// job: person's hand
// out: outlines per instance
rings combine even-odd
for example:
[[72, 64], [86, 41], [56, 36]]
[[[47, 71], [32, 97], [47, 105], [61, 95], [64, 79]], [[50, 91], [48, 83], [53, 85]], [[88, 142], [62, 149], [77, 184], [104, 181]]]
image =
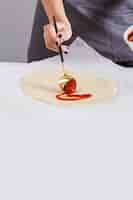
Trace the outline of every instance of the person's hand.
[[[44, 39], [46, 48], [47, 48], [55, 52], [58, 52], [58, 46], [59, 46], [64, 42], [70, 39], [72, 35], [72, 29], [70, 23], [65, 21], [57, 21], [58, 33], [56, 34], [54, 25], [52, 24], [48, 24], [44, 26]], [[62, 49], [64, 53], [68, 53], [68, 47], [66, 45], [62, 45]]]

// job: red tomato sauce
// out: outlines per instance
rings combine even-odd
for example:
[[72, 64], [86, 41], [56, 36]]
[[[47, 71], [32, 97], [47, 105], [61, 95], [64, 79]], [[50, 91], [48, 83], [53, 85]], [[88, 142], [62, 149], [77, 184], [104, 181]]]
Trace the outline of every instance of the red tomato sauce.
[[131, 32], [128, 36], [128, 40], [133, 42], [133, 32]]
[[87, 93], [89, 94], [75, 94], [77, 93], [70, 94], [63, 93], [56, 95], [56, 97], [58, 100], [69, 101], [76, 101], [90, 98], [94, 95]]
[[58, 100], [69, 101], [76, 101], [86, 99], [91, 98], [93, 95], [89, 93], [85, 94], [80, 94], [76, 93], [77, 85], [77, 83], [75, 79], [70, 79], [65, 85], [63, 89], [63, 92], [59, 94], [56, 95], [56, 97]]

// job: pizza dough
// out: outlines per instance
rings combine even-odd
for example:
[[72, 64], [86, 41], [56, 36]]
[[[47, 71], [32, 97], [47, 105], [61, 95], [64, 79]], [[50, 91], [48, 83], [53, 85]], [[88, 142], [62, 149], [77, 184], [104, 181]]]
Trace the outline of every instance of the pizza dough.
[[59, 79], [62, 75], [60, 71], [55, 71], [50, 69], [48, 70], [44, 70], [44, 69], [39, 71], [35, 71], [23, 78], [21, 83], [24, 94], [32, 97], [33, 99], [45, 102], [51, 104], [62, 106], [72, 106], [76, 105], [77, 106], [81, 106], [85, 105], [86, 106], [93, 103], [100, 103], [108, 101], [112, 99], [115, 95], [117, 90], [116, 91], [116, 86], [114, 81], [110, 80], [105, 80], [101, 78], [99, 78], [94, 74], [84, 71], [79, 71], [67, 72], [67, 73], [72, 75], [77, 80], [78, 88], [77, 92], [82, 93], [90, 93], [94, 96], [93, 97], [86, 99], [78, 101], [63, 101], [56, 99], [56, 95], [61, 92], [60, 87], [59, 89], [58, 83]]

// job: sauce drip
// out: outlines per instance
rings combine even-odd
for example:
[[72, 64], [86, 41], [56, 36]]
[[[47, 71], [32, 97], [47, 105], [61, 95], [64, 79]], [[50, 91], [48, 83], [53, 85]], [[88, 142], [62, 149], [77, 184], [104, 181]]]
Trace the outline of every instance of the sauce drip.
[[76, 93], [70, 94], [62, 93], [57, 95], [56, 94], [56, 98], [59, 100], [68, 101], [76, 101], [85, 99], [90, 98], [94, 95], [87, 93], [89, 94], [74, 94]]

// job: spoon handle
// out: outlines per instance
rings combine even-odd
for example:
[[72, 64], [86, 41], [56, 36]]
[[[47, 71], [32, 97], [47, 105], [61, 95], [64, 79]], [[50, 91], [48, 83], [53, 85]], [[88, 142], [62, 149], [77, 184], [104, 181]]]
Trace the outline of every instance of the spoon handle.
[[[63, 52], [61, 44], [58, 48], [59, 50], [60, 58], [61, 60], [63, 73], [65, 73], [64, 70], [64, 59]], [[56, 33], [58, 33], [58, 30], [55, 17], [54, 15], [53, 20]]]

